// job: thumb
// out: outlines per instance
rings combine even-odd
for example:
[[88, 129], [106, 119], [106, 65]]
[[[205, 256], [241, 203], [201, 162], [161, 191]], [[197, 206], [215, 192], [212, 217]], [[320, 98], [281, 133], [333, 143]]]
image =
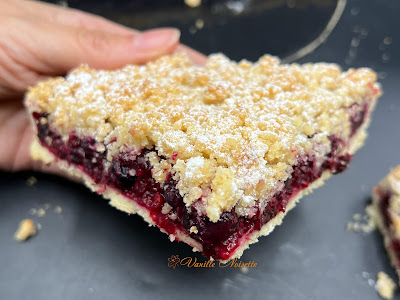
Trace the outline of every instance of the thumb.
[[65, 61], [65, 65], [59, 66], [67, 70], [81, 63], [86, 63], [95, 68], [113, 69], [130, 63], [141, 64], [154, 59], [165, 54], [171, 53], [179, 45], [180, 32], [176, 29], [156, 29], [143, 32], [126, 35], [118, 35], [111, 33], [78, 29], [73, 28], [73, 34], [69, 37], [63, 37], [66, 43], [75, 42], [75, 47], [70, 47], [69, 59]]
[[9, 48], [11, 53], [26, 54], [18, 56], [18, 63], [27, 69], [42, 75], [57, 75], [64, 74], [81, 63], [86, 63], [95, 68], [114, 69], [130, 63], [141, 64], [173, 51], [179, 45], [180, 32], [176, 29], [165, 28], [121, 35], [108, 32], [91, 30], [69, 26], [42, 22], [29, 22], [19, 19], [9, 19], [7, 24], [9, 28], [4, 27], [0, 30], [9, 35], [12, 43]]

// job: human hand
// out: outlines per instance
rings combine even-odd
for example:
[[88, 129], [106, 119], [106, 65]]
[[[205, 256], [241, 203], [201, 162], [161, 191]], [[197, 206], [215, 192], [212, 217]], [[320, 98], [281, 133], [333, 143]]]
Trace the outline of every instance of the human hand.
[[34, 133], [27, 113], [22, 104], [23, 95], [28, 87], [50, 76], [65, 75], [68, 71], [82, 63], [86, 63], [93, 68], [112, 69], [124, 66], [129, 63], [141, 64], [174, 51], [186, 51], [195, 64], [203, 64], [206, 60], [205, 56], [179, 43], [180, 32], [175, 29], [156, 29], [144, 32], [139, 32], [94, 15], [81, 12], [77, 10], [58, 7], [54, 5], [32, 1], [12, 0], [2, 0], [0, 6], [0, 170], [16, 171], [31, 169], [62, 174], [59, 170], [52, 166], [46, 166], [39, 162], [32, 160], [29, 154], [29, 147]]

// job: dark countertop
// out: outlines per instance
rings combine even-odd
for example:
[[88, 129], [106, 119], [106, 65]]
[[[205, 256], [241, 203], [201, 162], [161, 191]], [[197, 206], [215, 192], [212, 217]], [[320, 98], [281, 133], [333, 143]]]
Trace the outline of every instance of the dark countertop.
[[[174, 270], [167, 266], [170, 255], [191, 256], [205, 261], [184, 244], [170, 242], [165, 234], [154, 228], [150, 228], [137, 216], [129, 216], [112, 208], [99, 196], [89, 192], [85, 187], [51, 175], [24, 173], [14, 174], [0, 173], [0, 299], [251, 299], [380, 299], [372, 286], [378, 272], [383, 270], [396, 280], [395, 274], [384, 251], [380, 235], [376, 231], [369, 234], [345, 231], [346, 224], [356, 212], [363, 214], [371, 189], [390, 169], [399, 163], [400, 135], [400, 106], [398, 97], [400, 74], [400, 22], [397, 14], [400, 10], [400, 2], [396, 0], [367, 1], [351, 0], [347, 4], [339, 23], [325, 42], [312, 53], [300, 59], [300, 62], [326, 61], [339, 63], [343, 68], [365, 66], [373, 68], [379, 73], [384, 93], [374, 113], [367, 143], [356, 155], [347, 171], [328, 180], [325, 185], [304, 198], [275, 231], [247, 250], [241, 260], [258, 262], [258, 266], [245, 274], [234, 268], [192, 269], [180, 267]], [[141, 29], [151, 28], [157, 25], [176, 26], [182, 29], [182, 41], [206, 53], [221, 51], [235, 59], [246, 58], [253, 60], [267, 52], [286, 57], [317, 37], [326, 25], [336, 6], [336, 1], [203, 1], [204, 5], [196, 9], [185, 8], [180, 1], [85, 1], [71, 0], [69, 5], [100, 14], [125, 24]], [[22, 244], [13, 240], [13, 235], [21, 219], [28, 217], [30, 208], [40, 208], [48, 202], [51, 206], [44, 217], [30, 216], [43, 226], [38, 235]], [[227, 8], [226, 2], [244, 4], [246, 9], [237, 14]], [[193, 27], [197, 18], [204, 19], [205, 27], [194, 33]], [[32, 175], [39, 179], [36, 185], [28, 186], [25, 180]], [[302, 8], [289, 8], [286, 3], [302, 5]], [[62, 206], [62, 214], [54, 213], [54, 207]]]

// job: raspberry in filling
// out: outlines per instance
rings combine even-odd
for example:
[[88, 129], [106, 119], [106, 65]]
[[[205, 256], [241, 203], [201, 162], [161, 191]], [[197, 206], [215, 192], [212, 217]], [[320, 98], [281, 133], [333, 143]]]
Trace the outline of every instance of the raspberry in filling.
[[[263, 210], [258, 206], [255, 214], [250, 218], [237, 215], [234, 210], [222, 213], [219, 222], [212, 222], [205, 216], [200, 216], [195, 209], [186, 206], [171, 176], [167, 176], [167, 180], [163, 186], [152, 178], [152, 168], [146, 156], [149, 152], [156, 151], [143, 149], [140, 153], [120, 153], [112, 159], [110, 164], [107, 160], [107, 150], [102, 152], [98, 151], [99, 146], [93, 137], [79, 137], [76, 133], [71, 132], [67, 141], [63, 141], [62, 136], [50, 127], [46, 114], [33, 113], [33, 117], [36, 122], [39, 140], [45, 147], [57, 157], [73, 165], [89, 176], [97, 184], [111, 187], [148, 210], [152, 219], [158, 227], [170, 234], [174, 234], [177, 230], [184, 231], [203, 245], [203, 256], [226, 261], [232, 253], [253, 231], [257, 231], [280, 212], [284, 211], [291, 198], [321, 176], [323, 171], [328, 170], [336, 174], [345, 170], [352, 156], [348, 154], [340, 155], [340, 150], [346, 143], [335, 136], [330, 136], [331, 150], [320, 167], [316, 166], [315, 157], [308, 155], [298, 158], [298, 163], [294, 167], [290, 178], [285, 181], [284, 188], [273, 196]], [[351, 121], [352, 136], [362, 123], [366, 110], [361, 113], [356, 113]], [[166, 202], [172, 209], [167, 213], [161, 211]], [[194, 225], [197, 229], [196, 233], [189, 231]], [[106, 147], [100, 147], [102, 151]]]

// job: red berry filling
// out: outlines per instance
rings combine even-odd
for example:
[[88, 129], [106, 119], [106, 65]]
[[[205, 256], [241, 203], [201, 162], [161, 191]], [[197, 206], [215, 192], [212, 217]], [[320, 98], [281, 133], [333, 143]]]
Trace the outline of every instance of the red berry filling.
[[[383, 219], [385, 228], [388, 232], [392, 232], [391, 231], [390, 227], [392, 223], [392, 218], [390, 217], [389, 210], [389, 201], [392, 196], [392, 193], [388, 190], [383, 190], [381, 189], [378, 191], [380, 199], [379, 202], [379, 207], [380, 213]], [[400, 240], [398, 239], [393, 239], [390, 243], [389, 248], [393, 251], [396, 258], [396, 264], [399, 269], [400, 267]]]
[[392, 195], [389, 191], [382, 191], [381, 190], [380, 195], [379, 207], [381, 215], [383, 218], [385, 227], [388, 229], [389, 229], [390, 225], [392, 222], [392, 221], [389, 214], [389, 201]]
[[[341, 139], [334, 136], [330, 137], [332, 148], [321, 167], [317, 167], [315, 157], [308, 155], [298, 158], [298, 164], [294, 166], [292, 176], [285, 183], [285, 188], [276, 193], [262, 212], [258, 207], [256, 214], [250, 218], [237, 215], [234, 210], [222, 214], [220, 220], [215, 223], [210, 221], [207, 217], [198, 215], [197, 211], [192, 207], [186, 207], [173, 179], [168, 176], [167, 182], [162, 185], [155, 181], [152, 177], [150, 164], [146, 158], [146, 154], [153, 150], [143, 150], [139, 153], [130, 152], [120, 153], [112, 159], [111, 163], [107, 161], [107, 149], [103, 152], [97, 151], [99, 144], [91, 137], [79, 137], [76, 133], [71, 132], [67, 141], [63, 140], [60, 134], [51, 128], [47, 122], [41, 122], [42, 117], [47, 120], [47, 114], [33, 113], [33, 117], [36, 122], [40, 143], [57, 157], [73, 165], [89, 176], [98, 184], [113, 188], [149, 211], [151, 217], [155, 223], [169, 234], [175, 234], [176, 230], [184, 231], [203, 245], [203, 256], [221, 260], [229, 259], [236, 248], [247, 239], [252, 232], [260, 230], [262, 226], [276, 216], [280, 211], [284, 211], [291, 198], [321, 176], [322, 172], [326, 170], [336, 173], [343, 171], [347, 166], [352, 156], [348, 154], [339, 156], [339, 150], [344, 143]], [[362, 123], [369, 108], [365, 105], [351, 116], [352, 130], [352, 136]], [[162, 208], [166, 202], [171, 206], [171, 212], [163, 213]], [[196, 226], [198, 232], [190, 233], [191, 226]]]
[[396, 239], [394, 240], [392, 240], [390, 246], [389, 246], [392, 251], [393, 251], [396, 258], [396, 267], [399, 268], [400, 268], [400, 240]]
[[362, 105], [356, 104], [351, 105], [348, 109], [350, 113], [351, 129], [351, 136], [353, 136], [357, 131], [357, 130], [361, 125], [364, 121], [365, 117], [369, 110], [369, 104], [366, 100]]

